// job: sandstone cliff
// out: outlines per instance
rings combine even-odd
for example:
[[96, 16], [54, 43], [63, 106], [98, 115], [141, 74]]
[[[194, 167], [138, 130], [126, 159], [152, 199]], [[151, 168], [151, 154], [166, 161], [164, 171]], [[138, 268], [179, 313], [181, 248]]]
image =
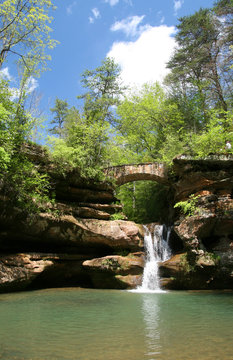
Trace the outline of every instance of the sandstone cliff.
[[[10, 205], [7, 199], [0, 195], [0, 291], [11, 291], [36, 288], [67, 286], [79, 286], [109, 288], [126, 288], [135, 286], [140, 280], [143, 267], [142, 255], [130, 254], [143, 250], [143, 230], [141, 226], [129, 221], [120, 220], [116, 221], [111, 220], [111, 215], [121, 210], [122, 206], [115, 203], [114, 188], [107, 183], [91, 181], [81, 178], [77, 171], [68, 172], [65, 176], [57, 174], [42, 149], [26, 146], [25, 151], [27, 155], [41, 171], [49, 172], [56, 197], [56, 201], [54, 205], [49, 204], [45, 205], [44, 211], [33, 216], [27, 216], [20, 210]], [[97, 270], [95, 259], [101, 259], [109, 264], [118, 264], [117, 268], [113, 266], [101, 266]], [[88, 262], [95, 262], [94, 272]], [[120, 257], [122, 253], [129, 256]]]
[[[143, 245], [143, 227], [132, 222], [124, 220], [113, 221], [110, 216], [120, 210], [121, 206], [116, 201], [113, 187], [107, 183], [98, 183], [80, 178], [79, 174], [75, 171], [59, 176], [53, 172], [53, 168], [47, 161], [43, 161], [43, 155], [30, 150], [28, 156], [39, 166], [50, 172], [56, 194], [56, 203], [53, 209], [48, 205], [43, 212], [32, 217], [26, 217], [20, 210], [8, 205], [7, 199], [1, 197], [0, 216], [0, 291], [11, 291], [46, 287], [75, 286], [106, 288], [132, 288], [141, 283], [144, 262]], [[183, 156], [175, 158], [170, 181], [170, 189], [174, 196], [174, 201], [171, 205], [171, 210], [177, 201], [186, 201], [192, 193], [196, 197], [195, 212], [188, 217], [177, 211], [173, 216], [173, 228], [169, 242], [174, 256], [160, 265], [161, 286], [170, 289], [200, 289], [233, 288], [233, 156], [213, 156], [203, 160], [197, 160]]]
[[203, 160], [196, 160], [185, 156], [181, 156], [174, 159], [174, 165], [173, 170], [175, 174], [173, 178], [173, 185], [175, 196], [174, 202], [184, 200], [188, 200], [191, 193], [196, 197], [195, 210], [189, 217], [181, 214], [177, 214], [173, 229], [174, 243], [174, 248], [179, 244], [179, 253], [160, 266], [160, 271], [162, 278], [162, 283], [164, 287], [174, 289], [214, 289], [233, 288], [233, 177], [233, 157], [230, 155], [211, 155]]

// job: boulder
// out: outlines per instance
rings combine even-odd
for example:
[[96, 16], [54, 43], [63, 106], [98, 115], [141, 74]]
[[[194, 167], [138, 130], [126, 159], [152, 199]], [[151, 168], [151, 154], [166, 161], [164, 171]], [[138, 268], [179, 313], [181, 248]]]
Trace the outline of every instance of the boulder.
[[0, 292], [22, 290], [28, 287], [38, 275], [42, 273], [45, 269], [53, 265], [53, 261], [46, 259], [44, 259], [39, 256], [31, 256], [28, 254], [13, 254], [9, 255], [0, 255]]
[[129, 289], [141, 284], [144, 264], [144, 255], [141, 251], [137, 253], [132, 253], [125, 256], [115, 255], [111, 255], [103, 257], [84, 261], [83, 266], [90, 277], [91, 277], [94, 287], [101, 288], [116, 288]]
[[125, 275], [127, 276], [120, 275], [116, 275], [115, 278], [118, 282], [119, 285], [118, 286], [123, 289], [134, 289], [142, 284], [142, 275]]
[[116, 255], [109, 255], [104, 257], [91, 259], [92, 260], [87, 260], [83, 262], [83, 267], [89, 270], [109, 272], [110, 273], [125, 275], [130, 273], [131, 274], [141, 274], [144, 266], [144, 256], [142, 252], [132, 253], [126, 256]]
[[191, 256], [189, 253], [177, 254], [170, 259], [160, 264], [159, 271], [161, 278], [161, 287], [167, 289], [183, 289], [187, 290], [198, 289], [204, 290], [211, 289], [222, 289], [231, 287], [233, 284], [233, 279], [228, 278], [222, 279], [223, 273], [220, 267], [219, 259], [215, 257], [210, 253], [206, 253], [203, 251], [199, 251], [198, 253], [194, 253], [192, 259], [188, 258]]

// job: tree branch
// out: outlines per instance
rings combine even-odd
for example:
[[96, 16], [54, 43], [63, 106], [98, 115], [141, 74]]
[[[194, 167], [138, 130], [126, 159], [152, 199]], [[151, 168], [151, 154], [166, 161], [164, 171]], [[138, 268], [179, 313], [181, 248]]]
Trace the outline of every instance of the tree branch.
[[26, 6], [27, 5], [29, 1], [27, 0], [26, 1], [19, 10], [15, 17], [11, 20], [13, 21], [9, 21], [11, 22], [7, 24], [4, 28], [0, 30], [0, 35], [3, 31], [4, 33], [16, 20], [18, 18], [20, 14]]

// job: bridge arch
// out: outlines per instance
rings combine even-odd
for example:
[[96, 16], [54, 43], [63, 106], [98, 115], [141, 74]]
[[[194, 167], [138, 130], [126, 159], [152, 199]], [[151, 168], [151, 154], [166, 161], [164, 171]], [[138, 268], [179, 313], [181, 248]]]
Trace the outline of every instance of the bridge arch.
[[163, 163], [154, 162], [152, 163], [130, 164], [110, 167], [105, 169], [105, 174], [110, 177], [115, 178], [116, 182], [116, 185], [120, 186], [126, 183], [143, 180], [151, 180], [165, 185], [169, 185], [166, 165]]

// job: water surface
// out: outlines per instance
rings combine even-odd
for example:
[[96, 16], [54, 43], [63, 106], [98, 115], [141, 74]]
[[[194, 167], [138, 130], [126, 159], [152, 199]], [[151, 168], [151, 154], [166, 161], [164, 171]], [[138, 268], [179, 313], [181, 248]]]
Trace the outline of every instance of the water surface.
[[145, 294], [120, 291], [76, 289], [71, 289], [56, 289], [0, 295], [0, 359], [7, 360], [48, 360], [168, 360], [187, 360], [191, 359], [206, 360], [211, 360], [215, 359], [228, 360], [232, 359], [233, 349], [233, 293], [203, 292], [181, 292], [151, 293]]

